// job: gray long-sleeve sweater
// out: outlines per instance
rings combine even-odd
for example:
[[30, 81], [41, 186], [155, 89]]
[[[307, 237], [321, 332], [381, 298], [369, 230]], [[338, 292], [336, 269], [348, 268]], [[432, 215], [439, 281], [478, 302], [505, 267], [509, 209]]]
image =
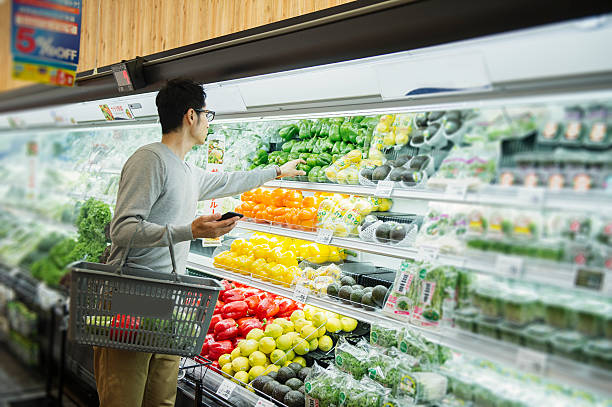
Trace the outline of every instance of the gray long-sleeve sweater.
[[[110, 230], [112, 245], [107, 263], [116, 265], [120, 263], [126, 247], [132, 235], [137, 232], [128, 256], [128, 262], [150, 268], [154, 270], [170, 272], [172, 268], [165, 225], [168, 224], [174, 244], [175, 256], [178, 274], [184, 273], [192, 234], [191, 225], [196, 213], [197, 201], [230, 196], [252, 189], [276, 177], [276, 168], [243, 172], [221, 173], [209, 173], [182, 160], [163, 143], [159, 142], [141, 147], [126, 161], [121, 173], [116, 206]], [[143, 218], [142, 227], [139, 225], [139, 218]]]

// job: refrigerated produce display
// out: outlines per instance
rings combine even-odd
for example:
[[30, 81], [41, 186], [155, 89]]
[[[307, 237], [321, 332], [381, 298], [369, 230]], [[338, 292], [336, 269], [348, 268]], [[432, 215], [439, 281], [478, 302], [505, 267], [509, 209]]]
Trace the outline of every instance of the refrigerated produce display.
[[[597, 82], [587, 64], [556, 74], [541, 60], [535, 60], [533, 76], [499, 78], [500, 54], [486, 54], [494, 47], [515, 57], [519, 45], [531, 40], [536, 49], [557, 33], [574, 30], [574, 22], [482, 40], [490, 71], [485, 83], [468, 89], [440, 89], [441, 94], [409, 94], [403, 74], [393, 76], [389, 66], [415, 69], [414, 77], [428, 85], [431, 61], [476, 49], [478, 41], [424, 51], [419, 63], [399, 53], [291, 73], [227, 81], [225, 89], [242, 92], [246, 101], [265, 81], [275, 95], [283, 94], [277, 84], [303, 80], [301, 74], [347, 72], [378, 70], [394, 77], [396, 90], [387, 81], [378, 98], [363, 98], [371, 89], [315, 100], [289, 95], [290, 107], [281, 109], [286, 101], [218, 110], [206, 145], [193, 147], [185, 161], [208, 170], [245, 171], [302, 159], [303, 177], [275, 180], [241, 195], [199, 203], [198, 213], [236, 211], [245, 215], [234, 230], [218, 242], [193, 240], [186, 273], [218, 278], [223, 284], [201, 355], [181, 361], [181, 396], [217, 405], [342, 406], [611, 406], [612, 394], [612, 82]], [[73, 260], [103, 261], [110, 239], [108, 230], [123, 164], [139, 146], [161, 140], [161, 130], [154, 116], [154, 92], [103, 101], [108, 103], [142, 103], [144, 112], [131, 121], [105, 122], [97, 108], [102, 101], [84, 102], [62, 110], [78, 123], [46, 128], [0, 128], [0, 276], [0, 334], [28, 364], [37, 364], [37, 314], [21, 301], [27, 291], [18, 280], [28, 280], [38, 308], [48, 309], [67, 294], [61, 282]], [[608, 16], [578, 41], [600, 43], [612, 33]], [[84, 369], [88, 354], [73, 356], [71, 368]], [[552, 86], [546, 78], [559, 76], [566, 80]], [[224, 86], [208, 85], [219, 98]], [[473, 68], [483, 63], [479, 57], [466, 64]], [[25, 121], [36, 113], [20, 112]]]

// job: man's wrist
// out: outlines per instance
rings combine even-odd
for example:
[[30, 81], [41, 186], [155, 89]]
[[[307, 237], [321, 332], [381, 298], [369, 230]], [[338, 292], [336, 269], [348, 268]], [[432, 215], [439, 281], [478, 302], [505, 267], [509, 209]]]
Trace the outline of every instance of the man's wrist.
[[281, 169], [278, 165], [274, 165], [274, 167], [276, 171], [276, 178], [279, 178], [280, 177], [282, 173]]

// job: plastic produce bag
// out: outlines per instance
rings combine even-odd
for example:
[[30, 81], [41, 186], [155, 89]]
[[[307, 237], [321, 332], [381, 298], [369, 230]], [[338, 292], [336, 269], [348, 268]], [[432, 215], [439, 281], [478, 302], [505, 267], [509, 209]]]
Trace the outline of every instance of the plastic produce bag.
[[381, 349], [372, 348], [367, 357], [368, 377], [383, 386], [389, 389], [393, 389], [400, 377], [400, 365], [399, 360], [387, 355], [383, 353]]
[[449, 357], [449, 350], [433, 343], [427, 340], [421, 335], [413, 329], [406, 327], [404, 329], [404, 333], [398, 347], [400, 352], [411, 356], [419, 360], [419, 365], [421, 369], [431, 365], [442, 365]]
[[377, 407], [381, 405], [381, 401], [389, 392], [377, 383], [367, 377], [363, 377], [360, 381], [350, 378], [344, 382], [344, 386], [339, 395], [340, 406], [345, 407]]
[[306, 400], [306, 405], [315, 405], [321, 407], [331, 407], [339, 405], [339, 399], [340, 391], [344, 386], [345, 382], [349, 379], [348, 375], [341, 372], [332, 365], [328, 369], [324, 369], [315, 363], [310, 374], [306, 380], [305, 384]]
[[441, 399], [446, 395], [448, 382], [446, 377], [440, 374], [431, 372], [412, 372], [408, 370], [404, 370], [399, 374], [399, 379], [396, 383], [395, 391], [396, 397], [406, 400], [410, 400], [419, 403], [430, 403]]
[[335, 362], [337, 367], [342, 371], [350, 374], [357, 379], [361, 379], [367, 371], [366, 359], [368, 354], [367, 352], [360, 348], [352, 345], [345, 340], [342, 336], [337, 343], [335, 349]]
[[396, 277], [390, 294], [383, 308], [383, 312], [405, 321], [409, 320], [410, 315], [413, 310], [417, 287], [416, 283], [417, 277], [417, 273], [416, 264], [409, 260], [402, 261], [399, 271], [396, 273]]
[[373, 323], [372, 322], [370, 329], [370, 344], [383, 348], [388, 348], [397, 347], [403, 336], [403, 328], [398, 325], [382, 321]]

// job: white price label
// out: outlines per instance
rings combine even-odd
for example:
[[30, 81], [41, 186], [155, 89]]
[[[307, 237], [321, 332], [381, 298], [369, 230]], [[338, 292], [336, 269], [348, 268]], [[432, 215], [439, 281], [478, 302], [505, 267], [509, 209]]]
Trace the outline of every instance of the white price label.
[[389, 198], [392, 194], [392, 193], [394, 186], [394, 182], [392, 181], [378, 181], [375, 192], [374, 191], [374, 196], [384, 198]]
[[467, 185], [463, 184], [448, 184], [445, 190], [445, 194], [448, 199], [459, 200], [465, 200], [467, 192]]
[[574, 282], [575, 286], [590, 289], [597, 291], [601, 291], [604, 293], [608, 293], [610, 289], [610, 280], [607, 273], [602, 269], [589, 268], [584, 266], [577, 266], [574, 273]]
[[275, 407], [275, 404], [273, 403], [272, 402], [260, 397], [257, 402], [255, 406], [256, 407]]
[[305, 303], [307, 298], [309, 294], [310, 293], [308, 288], [302, 285], [298, 285], [295, 289], [294, 294], [294, 299], [299, 302]]
[[503, 255], [498, 255], [496, 261], [495, 272], [504, 276], [517, 277], [521, 276], [523, 271], [523, 259], [518, 257]]
[[529, 349], [525, 348], [519, 348], [517, 355], [516, 362], [519, 369], [541, 374], [545, 372], [547, 365], [547, 354]]
[[329, 245], [332, 239], [333, 235], [333, 231], [329, 229], [319, 229], [317, 234], [316, 243], [322, 244], [325, 245]]
[[233, 382], [228, 380], [223, 380], [220, 385], [216, 392], [217, 395], [226, 400], [228, 400], [232, 392], [235, 388], [237, 384]]
[[537, 188], [531, 187], [533, 188], [521, 188], [519, 191], [519, 195], [520, 201], [528, 204], [533, 207], [542, 207], [544, 204], [545, 194], [545, 190], [542, 188]]
[[436, 260], [438, 256], [438, 249], [434, 247], [428, 247], [424, 246], [419, 248], [417, 259], [424, 262], [432, 262]]

